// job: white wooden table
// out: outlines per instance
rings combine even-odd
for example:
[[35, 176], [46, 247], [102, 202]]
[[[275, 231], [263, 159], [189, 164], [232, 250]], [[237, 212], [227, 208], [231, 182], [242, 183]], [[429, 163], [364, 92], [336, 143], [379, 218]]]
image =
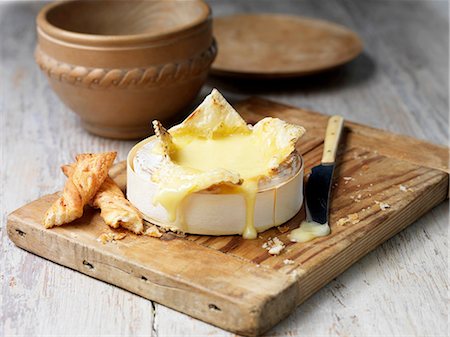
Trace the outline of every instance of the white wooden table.
[[[16, 248], [9, 240], [5, 232], [6, 215], [23, 204], [62, 187], [64, 179], [58, 167], [70, 161], [77, 152], [118, 150], [120, 159], [124, 159], [133, 142], [107, 140], [85, 133], [77, 117], [61, 104], [32, 60], [35, 42], [34, 17], [43, 3], [18, 2], [0, 3], [0, 55], [1, 169], [0, 284], [0, 336], [75, 335], [229, 336], [226, 332], [120, 289], [65, 268]], [[340, 114], [348, 119], [442, 144], [448, 144], [448, 3], [432, 1], [354, 1], [219, 1], [210, 2], [215, 15], [254, 11], [290, 13], [322, 18], [344, 24], [358, 32], [365, 42], [365, 53], [351, 64], [324, 76], [279, 82], [240, 82], [211, 79], [201, 92], [201, 98], [215, 85], [233, 102], [253, 94], [330, 114]], [[448, 202], [436, 208], [414, 224], [367, 256], [302, 305], [289, 317], [272, 330], [267, 335], [342, 336], [443, 336], [448, 334]]]

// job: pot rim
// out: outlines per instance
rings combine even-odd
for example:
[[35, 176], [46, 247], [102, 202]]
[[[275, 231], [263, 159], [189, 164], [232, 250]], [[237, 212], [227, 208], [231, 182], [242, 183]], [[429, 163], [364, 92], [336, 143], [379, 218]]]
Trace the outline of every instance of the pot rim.
[[79, 33], [60, 28], [50, 23], [47, 19], [47, 14], [53, 9], [71, 2], [79, 2], [83, 0], [71, 0], [69, 1], [55, 2], [46, 5], [40, 10], [36, 19], [36, 24], [39, 30], [48, 35], [58, 40], [82, 45], [95, 46], [116, 47], [133, 45], [151, 42], [157, 42], [165, 39], [169, 39], [175, 37], [180, 37], [184, 35], [189, 34], [199, 28], [207, 22], [212, 20], [211, 10], [208, 4], [203, 0], [192, 0], [203, 9], [199, 18], [183, 26], [168, 30], [160, 34], [150, 33], [146, 33], [122, 35], [106, 35]]

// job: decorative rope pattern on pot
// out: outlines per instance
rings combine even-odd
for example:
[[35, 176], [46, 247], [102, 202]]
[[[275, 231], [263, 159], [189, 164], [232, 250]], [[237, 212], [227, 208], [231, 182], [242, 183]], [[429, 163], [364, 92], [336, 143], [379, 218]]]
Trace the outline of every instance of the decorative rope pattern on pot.
[[217, 50], [215, 40], [208, 49], [190, 59], [183, 61], [151, 66], [145, 68], [117, 69], [93, 68], [73, 65], [57, 61], [43, 52], [38, 46], [35, 52], [35, 59], [42, 71], [46, 73], [48, 77], [75, 85], [90, 87], [103, 88], [115, 87], [118, 88], [126, 88], [130, 86], [137, 87], [148, 87], [160, 85], [169, 82], [179, 81], [189, 77], [198, 75], [210, 66], [216, 56]]

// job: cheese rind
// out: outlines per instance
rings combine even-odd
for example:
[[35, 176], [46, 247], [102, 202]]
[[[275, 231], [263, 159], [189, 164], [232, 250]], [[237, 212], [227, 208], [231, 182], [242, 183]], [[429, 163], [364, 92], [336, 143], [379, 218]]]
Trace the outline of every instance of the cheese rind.
[[[247, 206], [243, 195], [236, 193], [219, 193], [221, 190], [201, 191], [187, 195], [180, 205], [179, 211], [182, 215], [183, 221], [172, 222], [166, 209], [159, 204], [153, 204], [154, 198], [158, 190], [158, 185], [151, 180], [151, 170], [157, 167], [160, 159], [157, 154], [152, 154], [151, 149], [154, 143], [155, 137], [150, 137], [136, 145], [130, 152], [127, 159], [127, 197], [141, 212], [145, 220], [165, 228], [193, 234], [214, 235], [224, 235], [243, 234], [246, 223]], [[280, 225], [295, 216], [301, 208], [303, 201], [303, 164], [300, 155], [296, 154], [290, 169], [286, 169], [279, 175], [275, 175], [272, 179], [260, 183], [255, 197], [254, 218], [254, 226], [257, 233], [262, 232], [272, 227]], [[141, 156], [140, 161], [136, 160], [138, 152]], [[148, 154], [146, 158], [141, 158], [144, 153]]]
[[[199, 219], [188, 221], [191, 206], [187, 206], [190, 195], [206, 192], [219, 195], [233, 195], [240, 199], [246, 210], [243, 227], [239, 222], [232, 227], [234, 232], [238, 230], [247, 240], [257, 238], [256, 219], [256, 207], [261, 184], [272, 183], [272, 204], [263, 205], [271, 208], [273, 213], [269, 219], [260, 220], [274, 225], [275, 219], [277, 181], [283, 185], [283, 178], [289, 178], [297, 173], [296, 164], [301, 162], [295, 148], [296, 143], [305, 131], [303, 127], [287, 123], [279, 119], [267, 117], [258, 122], [255, 126], [248, 125], [215, 88], [197, 109], [180, 124], [166, 130], [159, 121], [154, 121], [155, 138], [138, 150], [132, 163], [136, 172], [156, 185], [156, 190], [153, 194], [152, 203], [154, 207], [161, 206], [166, 210], [167, 223], [186, 232], [193, 232], [192, 226], [197, 227]], [[206, 200], [202, 208], [210, 207]], [[222, 218], [222, 227], [228, 221]]]

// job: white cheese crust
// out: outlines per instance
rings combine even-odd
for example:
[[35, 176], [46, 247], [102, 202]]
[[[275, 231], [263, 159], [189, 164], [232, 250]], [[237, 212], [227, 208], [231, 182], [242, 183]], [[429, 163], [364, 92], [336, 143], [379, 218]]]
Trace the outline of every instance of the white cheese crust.
[[[154, 205], [154, 197], [158, 187], [151, 179], [152, 173], [163, 157], [151, 151], [154, 144], [154, 136], [139, 143], [130, 151], [127, 161], [127, 197], [140, 211], [145, 219], [150, 222], [166, 228], [192, 234], [221, 235], [242, 234], [246, 223], [246, 204], [243, 196], [239, 194], [220, 194], [213, 191], [202, 191], [190, 194], [183, 202], [178, 212], [177, 221], [171, 222], [165, 209], [160, 205]], [[303, 200], [303, 164], [300, 156], [294, 152], [289, 165], [280, 170], [272, 177], [261, 182], [256, 196], [254, 225], [257, 232], [261, 232], [275, 226], [278, 226], [295, 216], [302, 206]]]

